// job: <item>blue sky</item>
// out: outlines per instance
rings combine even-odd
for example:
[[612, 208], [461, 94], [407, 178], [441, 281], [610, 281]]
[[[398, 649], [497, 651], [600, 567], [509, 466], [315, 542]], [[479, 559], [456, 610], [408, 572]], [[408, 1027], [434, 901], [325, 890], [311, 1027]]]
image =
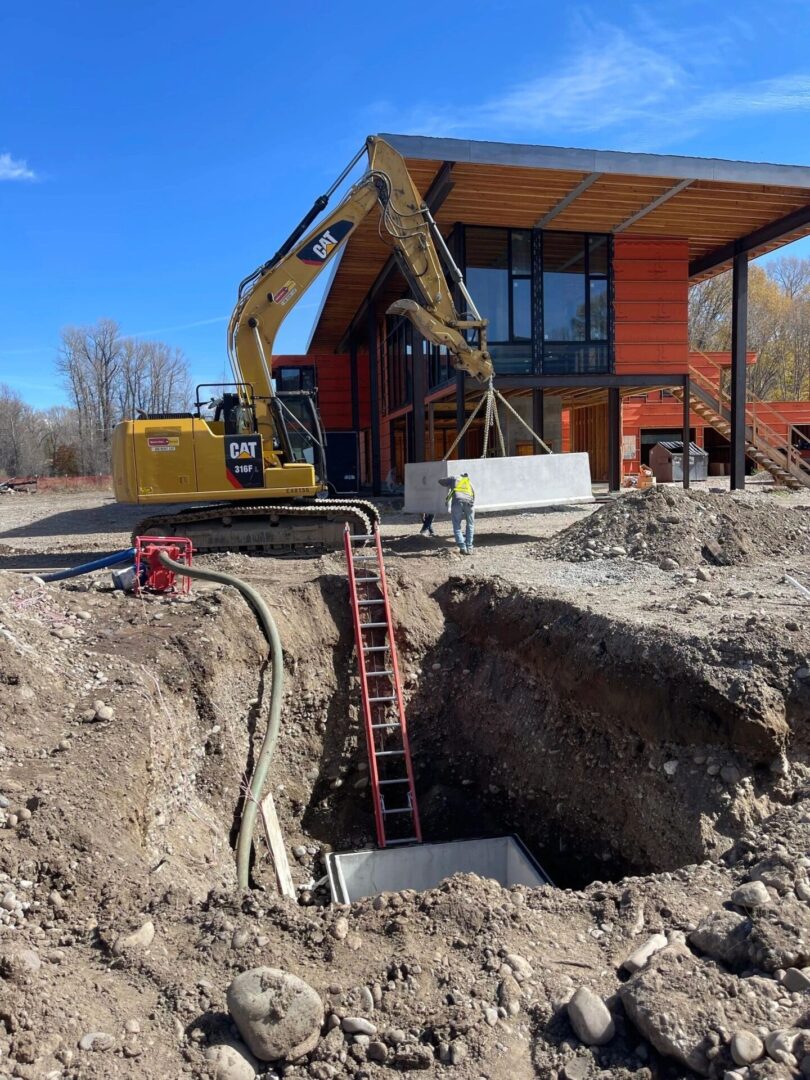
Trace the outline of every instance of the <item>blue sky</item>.
[[[238, 281], [269, 255], [371, 132], [390, 131], [810, 164], [810, 6], [799, 0], [704, 2], [672, 0], [667, 4], [551, 4], [529, 0], [393, 8], [370, 2], [300, 4], [172, 0], [131, 4], [94, 0], [41, 0], [36, 4], [4, 4], [0, 19], [4, 56], [0, 72], [0, 377], [38, 406], [64, 400], [52, 369], [62, 327], [113, 317], [127, 333], [156, 336], [184, 349], [200, 382], [223, 378], [224, 333]], [[302, 351], [320, 298], [314, 289], [299, 303], [278, 337], [276, 352]], [[793, 252], [810, 254], [806, 241]]]

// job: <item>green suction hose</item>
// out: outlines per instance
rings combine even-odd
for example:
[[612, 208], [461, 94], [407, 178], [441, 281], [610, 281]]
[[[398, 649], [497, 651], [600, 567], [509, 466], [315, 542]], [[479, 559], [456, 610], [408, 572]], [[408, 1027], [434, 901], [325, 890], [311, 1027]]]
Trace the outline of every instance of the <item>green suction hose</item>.
[[163, 566], [182, 576], [228, 585], [238, 590], [255, 612], [270, 646], [272, 669], [269, 718], [266, 731], [250, 782], [240, 825], [237, 846], [237, 873], [239, 888], [246, 889], [249, 884], [249, 861], [258, 808], [280, 728], [280, 720], [283, 692], [283, 656], [281, 642], [273, 616], [266, 602], [254, 588], [231, 574], [175, 562], [162, 551], [158, 556]]

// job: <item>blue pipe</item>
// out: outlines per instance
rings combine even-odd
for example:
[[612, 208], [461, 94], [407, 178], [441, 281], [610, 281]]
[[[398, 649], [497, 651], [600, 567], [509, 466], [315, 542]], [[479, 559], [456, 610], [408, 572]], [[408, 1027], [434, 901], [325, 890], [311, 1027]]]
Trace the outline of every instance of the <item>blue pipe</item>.
[[84, 564], [64, 570], [45, 575], [41, 578], [45, 582], [50, 582], [64, 580], [131, 560], [135, 558], [135, 549], [131, 548], [114, 553]]

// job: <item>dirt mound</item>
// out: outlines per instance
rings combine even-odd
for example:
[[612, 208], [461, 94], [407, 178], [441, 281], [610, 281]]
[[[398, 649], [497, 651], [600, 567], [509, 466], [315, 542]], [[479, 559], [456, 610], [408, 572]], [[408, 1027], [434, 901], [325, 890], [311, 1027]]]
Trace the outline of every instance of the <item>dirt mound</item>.
[[805, 509], [775, 506], [772, 500], [766, 506], [754, 496], [694, 492], [668, 487], [624, 495], [560, 533], [540, 548], [540, 556], [576, 561], [606, 558], [628, 558], [662, 565], [668, 569], [705, 562], [715, 565], [740, 565], [775, 556], [791, 550], [806, 552], [810, 541], [810, 517]]

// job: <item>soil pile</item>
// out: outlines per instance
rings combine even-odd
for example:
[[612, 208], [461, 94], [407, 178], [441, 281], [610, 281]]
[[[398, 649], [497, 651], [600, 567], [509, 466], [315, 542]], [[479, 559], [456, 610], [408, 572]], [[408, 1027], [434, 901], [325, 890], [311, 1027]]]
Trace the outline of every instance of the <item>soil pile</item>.
[[806, 555], [810, 549], [810, 517], [806, 509], [777, 506], [772, 499], [765, 504], [755, 496], [719, 494], [687, 491], [670, 486], [624, 495], [605, 505], [592, 515], [574, 524], [540, 547], [541, 557], [578, 561], [609, 558], [626, 558], [653, 563], [668, 569], [704, 563], [727, 566], [750, 564], [760, 559], [778, 557], [790, 552]]

